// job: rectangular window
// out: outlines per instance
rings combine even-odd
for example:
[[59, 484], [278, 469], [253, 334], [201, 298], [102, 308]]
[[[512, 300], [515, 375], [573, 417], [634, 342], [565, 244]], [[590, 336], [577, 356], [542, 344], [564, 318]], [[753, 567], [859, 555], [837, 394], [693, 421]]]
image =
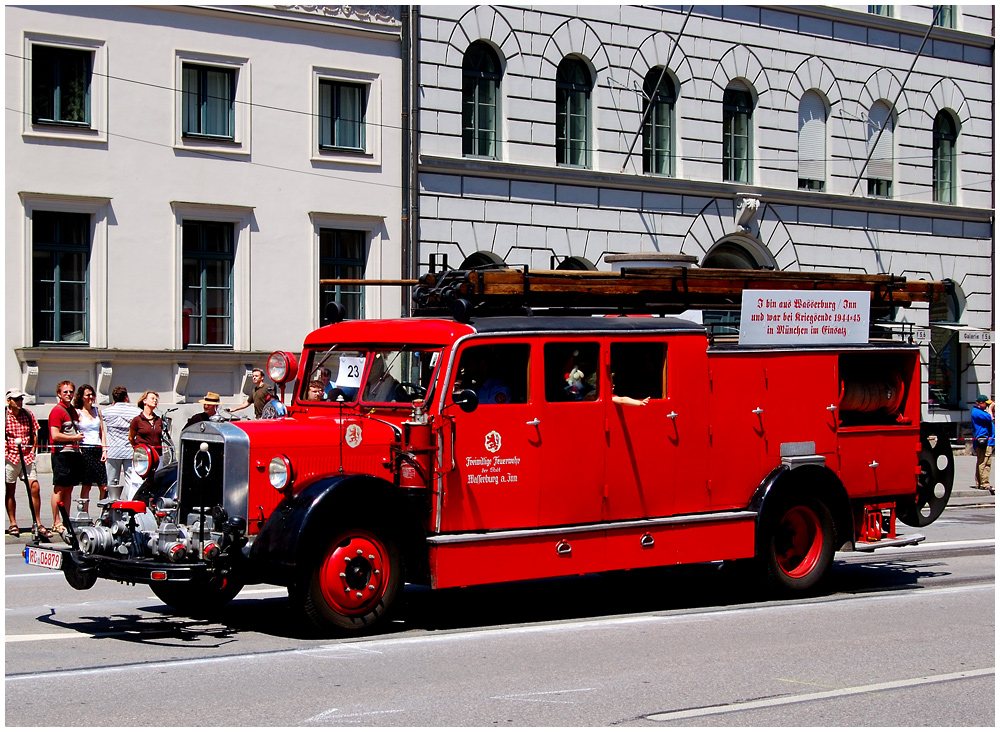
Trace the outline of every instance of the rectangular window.
[[319, 83], [319, 143], [321, 148], [336, 148], [356, 150], [365, 150], [366, 142], [365, 128], [368, 90], [366, 85], [321, 79]]
[[90, 234], [91, 218], [89, 214], [43, 211], [36, 210], [32, 214], [33, 283], [33, 340], [35, 345], [62, 343], [86, 344], [88, 340], [88, 315], [89, 293], [88, 273], [91, 248]]
[[182, 320], [183, 346], [232, 346], [233, 270], [235, 249], [234, 224], [229, 222], [187, 221], [183, 222], [182, 296], [183, 300]]
[[529, 364], [530, 346], [526, 344], [495, 344], [469, 347], [463, 352], [459, 363], [454, 391], [469, 389], [477, 394], [480, 406], [515, 404], [524, 404], [528, 402]]
[[663, 399], [666, 395], [666, 344], [662, 343], [610, 343], [610, 358], [612, 381], [612, 393], [616, 396], [630, 397], [636, 399]]
[[234, 103], [236, 88], [236, 71], [233, 69], [184, 63], [182, 69], [182, 135], [187, 136], [198, 136], [218, 138], [234, 139], [235, 122]]
[[545, 376], [545, 397], [547, 402], [561, 402], [594, 401], [598, 399], [600, 388], [599, 379], [600, 347], [598, 343], [555, 342], [546, 344], [544, 348]]
[[32, 123], [55, 124], [89, 127], [91, 119], [90, 110], [90, 93], [94, 52], [35, 44], [32, 47], [31, 91]]
[[[349, 279], [363, 279], [365, 275], [364, 233], [360, 231], [321, 228], [319, 232], [319, 266], [320, 280]], [[321, 323], [328, 323], [327, 308], [331, 303], [336, 302], [344, 306], [347, 319], [361, 319], [364, 314], [364, 285], [326, 284], [321, 283], [319, 308]]]
[[929, 321], [931, 325], [930, 357], [928, 367], [928, 405], [941, 408], [957, 408], [959, 404], [959, 390], [961, 379], [961, 345], [957, 331], [942, 327], [935, 327], [935, 323], [954, 322], [955, 312], [949, 305], [948, 300], [937, 300], [929, 306]]
[[892, 17], [892, 6], [888, 5], [868, 5], [868, 12], [871, 14], [886, 17]]
[[870, 178], [868, 181], [868, 194], [870, 197], [891, 198], [892, 194], [892, 181], [881, 179]]

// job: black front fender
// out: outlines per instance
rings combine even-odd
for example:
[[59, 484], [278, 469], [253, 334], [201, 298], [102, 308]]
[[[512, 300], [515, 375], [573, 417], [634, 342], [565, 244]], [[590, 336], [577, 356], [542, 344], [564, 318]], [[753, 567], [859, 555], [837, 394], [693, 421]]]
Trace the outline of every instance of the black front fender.
[[404, 547], [412, 549], [423, 537], [423, 530], [412, 508], [396, 487], [384, 480], [366, 475], [331, 476], [317, 481], [292, 498], [282, 501], [265, 522], [249, 551], [250, 563], [262, 582], [290, 586], [296, 582], [299, 574], [314, 563], [316, 556], [346, 520], [362, 525], [387, 527], [402, 540]]

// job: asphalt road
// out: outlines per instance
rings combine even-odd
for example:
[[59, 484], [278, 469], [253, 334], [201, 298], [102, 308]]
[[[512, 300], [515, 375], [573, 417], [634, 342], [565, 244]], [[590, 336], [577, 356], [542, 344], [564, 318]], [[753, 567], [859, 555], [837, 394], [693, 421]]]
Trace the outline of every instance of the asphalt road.
[[194, 620], [173, 615], [143, 586], [129, 587], [102, 581], [91, 591], [75, 592], [57, 573], [24, 566], [19, 541], [7, 538], [5, 565], [5, 708], [7, 725], [291, 726], [656, 726], [898, 726], [995, 724], [995, 513], [992, 499], [957, 499], [936, 524], [921, 530], [929, 538], [920, 547], [838, 555], [827, 589], [817, 597], [793, 601], [771, 600], [741, 570], [711, 565], [440, 591], [407, 588], [400, 618], [378, 636], [352, 640], [316, 639], [303, 635], [288, 608], [283, 589], [248, 587], [217, 620]]

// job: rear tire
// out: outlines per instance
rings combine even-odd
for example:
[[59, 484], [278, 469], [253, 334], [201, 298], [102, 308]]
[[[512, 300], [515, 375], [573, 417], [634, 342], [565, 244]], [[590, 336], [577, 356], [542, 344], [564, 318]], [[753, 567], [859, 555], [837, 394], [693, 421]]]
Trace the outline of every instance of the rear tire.
[[782, 592], [788, 594], [801, 594], [815, 588], [824, 578], [832, 564], [834, 552], [834, 527], [831, 513], [822, 502], [811, 498], [787, 498], [766, 513], [762, 522], [758, 554], [761, 558], [770, 584]]
[[340, 531], [326, 546], [309, 573], [307, 583], [299, 595], [303, 612], [311, 624], [320, 632], [345, 631], [357, 633], [366, 632], [385, 620], [403, 585], [401, 556], [396, 542], [386, 532], [357, 528]]
[[207, 580], [170, 583], [154, 583], [149, 586], [156, 597], [179, 613], [193, 617], [205, 616], [219, 611], [232, 600], [243, 588], [245, 583], [231, 576], [223, 577], [214, 576]]

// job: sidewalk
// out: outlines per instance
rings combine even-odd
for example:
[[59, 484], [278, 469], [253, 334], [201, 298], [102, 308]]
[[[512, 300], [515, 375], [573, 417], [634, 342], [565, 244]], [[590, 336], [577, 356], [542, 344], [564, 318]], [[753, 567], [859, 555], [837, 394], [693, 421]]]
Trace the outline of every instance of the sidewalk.
[[[992, 501], [994, 497], [988, 491], [977, 489], [975, 476], [976, 456], [960, 454], [955, 456], [955, 473], [951, 497], [980, 497]], [[991, 485], [995, 487], [996, 473], [995, 463], [991, 468]], [[997, 457], [994, 456], [994, 464]]]

